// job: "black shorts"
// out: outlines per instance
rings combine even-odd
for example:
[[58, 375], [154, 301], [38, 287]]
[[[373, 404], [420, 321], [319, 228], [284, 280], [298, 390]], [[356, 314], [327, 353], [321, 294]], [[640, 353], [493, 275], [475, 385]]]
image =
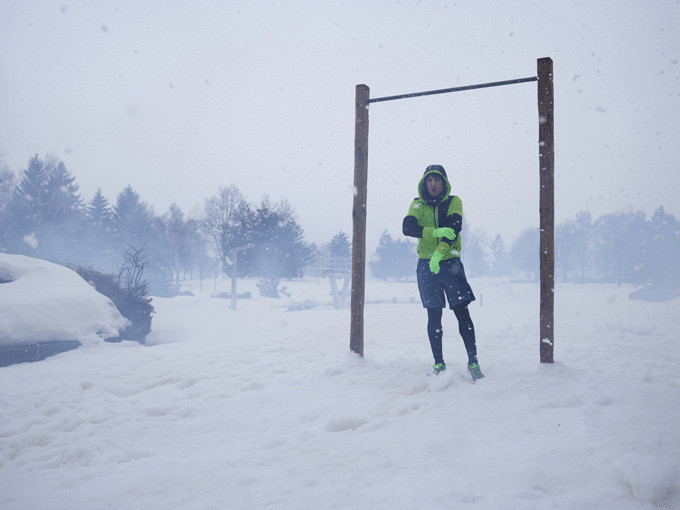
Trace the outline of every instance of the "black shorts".
[[461, 305], [465, 305], [475, 300], [473, 292], [466, 278], [462, 262], [457, 257], [440, 262], [440, 272], [436, 275], [429, 270], [429, 259], [419, 259], [417, 267], [417, 279], [420, 296], [424, 308], [445, 308], [447, 299], [451, 309]]

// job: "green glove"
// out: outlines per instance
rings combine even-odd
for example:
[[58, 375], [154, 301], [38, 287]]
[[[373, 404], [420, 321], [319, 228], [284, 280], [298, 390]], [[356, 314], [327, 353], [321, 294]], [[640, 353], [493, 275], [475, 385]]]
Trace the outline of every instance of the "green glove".
[[446, 227], [438, 228], [433, 229], [432, 233], [434, 237], [441, 238], [447, 238], [451, 240], [455, 240], [456, 236], [455, 232], [452, 228]]
[[432, 273], [437, 274], [439, 273], [440, 269], [439, 265], [442, 258], [443, 258], [443, 254], [438, 251], [435, 251], [432, 255], [429, 263], [429, 267]]

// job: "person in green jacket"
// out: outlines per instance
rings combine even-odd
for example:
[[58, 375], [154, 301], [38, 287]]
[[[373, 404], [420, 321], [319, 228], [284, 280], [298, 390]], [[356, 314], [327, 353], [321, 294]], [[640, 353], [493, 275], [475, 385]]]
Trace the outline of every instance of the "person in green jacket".
[[435, 375], [446, 369], [442, 347], [442, 312], [447, 300], [458, 321], [460, 335], [462, 336], [468, 357], [468, 368], [474, 380], [484, 377], [478, 364], [474, 326], [467, 305], [476, 299], [466, 277], [461, 259], [462, 200], [457, 196], [451, 195], [451, 186], [444, 168], [440, 165], [429, 165], [418, 185], [418, 197], [414, 199], [404, 220], [402, 228], [404, 235], [418, 239], [418, 251], [417, 280], [421, 301], [428, 314], [427, 331], [435, 363], [433, 366]]

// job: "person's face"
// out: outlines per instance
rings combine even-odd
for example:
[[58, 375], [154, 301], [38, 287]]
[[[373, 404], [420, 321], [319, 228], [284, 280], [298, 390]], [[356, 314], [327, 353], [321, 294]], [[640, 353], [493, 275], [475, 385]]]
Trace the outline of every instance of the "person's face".
[[443, 191], [444, 185], [443, 179], [437, 175], [429, 175], [426, 179], [426, 184], [428, 193], [433, 197], [436, 197]]

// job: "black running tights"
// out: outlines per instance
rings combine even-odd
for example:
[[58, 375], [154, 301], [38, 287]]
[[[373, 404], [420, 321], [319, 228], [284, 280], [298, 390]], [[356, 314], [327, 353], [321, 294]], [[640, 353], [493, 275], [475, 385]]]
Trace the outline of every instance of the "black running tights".
[[[453, 310], [458, 321], [459, 331], [464, 343], [468, 356], [469, 361], [476, 361], [477, 355], [474, 326], [468, 309], [467, 305], [456, 306]], [[427, 327], [428, 335], [435, 363], [444, 363], [442, 349], [442, 338], [443, 334], [442, 325], [442, 309], [438, 308], [428, 308], [428, 320]]]

